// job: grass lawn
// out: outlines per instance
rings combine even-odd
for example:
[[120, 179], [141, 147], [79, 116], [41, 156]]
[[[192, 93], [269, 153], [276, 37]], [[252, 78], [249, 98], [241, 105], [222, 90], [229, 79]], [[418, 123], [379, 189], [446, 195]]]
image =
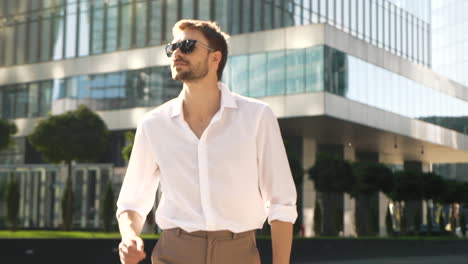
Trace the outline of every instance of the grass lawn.
[[[108, 233], [100, 232], [72, 231], [62, 231], [40, 230], [20, 230], [15, 232], [4, 230], [0, 230], [0, 239], [51, 239], [60, 238], [83, 239], [120, 239], [120, 234], [117, 232]], [[459, 240], [464, 238], [458, 238], [454, 236], [402, 236], [400, 237], [361, 237], [357, 238], [351, 237], [314, 237], [310, 238], [298, 237], [294, 237], [294, 239], [303, 240], [301, 239], [334, 240], [368, 240], [375, 239], [384, 240], [388, 239], [397, 240]], [[141, 238], [148, 239], [158, 239], [160, 234], [143, 234]], [[257, 239], [271, 239], [271, 237], [266, 235], [257, 235]]]
[[[26, 230], [28, 231], [20, 230], [15, 232], [3, 230], [0, 230], [0, 239], [29, 239], [33, 238], [40, 239], [68, 238], [79, 239], [120, 239], [120, 233], [115, 232], [111, 233], [97, 232], [67, 231], [61, 231], [39, 230]], [[145, 234], [141, 236], [146, 239], [152, 239], [159, 238], [159, 235], [153, 234], [146, 235]]]

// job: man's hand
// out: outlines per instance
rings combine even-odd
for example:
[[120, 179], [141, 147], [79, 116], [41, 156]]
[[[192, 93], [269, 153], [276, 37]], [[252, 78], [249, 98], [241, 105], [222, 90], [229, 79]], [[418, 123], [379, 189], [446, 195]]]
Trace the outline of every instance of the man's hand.
[[137, 264], [141, 261], [146, 258], [146, 254], [144, 250], [144, 245], [143, 241], [140, 237], [136, 236], [135, 236], [127, 238], [123, 238], [120, 244], [119, 245], [119, 253], [120, 259], [122, 264]]

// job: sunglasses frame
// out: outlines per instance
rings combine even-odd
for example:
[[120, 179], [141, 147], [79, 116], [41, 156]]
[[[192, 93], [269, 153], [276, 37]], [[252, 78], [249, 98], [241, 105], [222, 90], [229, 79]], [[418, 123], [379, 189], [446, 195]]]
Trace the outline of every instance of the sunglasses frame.
[[193, 52], [197, 43], [204, 47], [210, 51], [215, 51], [207, 45], [197, 40], [189, 39], [185, 39], [187, 40], [181, 40], [174, 43], [169, 43], [166, 45], [165, 50], [167, 57], [171, 57], [174, 52], [179, 48], [181, 52], [185, 54], [189, 54]]

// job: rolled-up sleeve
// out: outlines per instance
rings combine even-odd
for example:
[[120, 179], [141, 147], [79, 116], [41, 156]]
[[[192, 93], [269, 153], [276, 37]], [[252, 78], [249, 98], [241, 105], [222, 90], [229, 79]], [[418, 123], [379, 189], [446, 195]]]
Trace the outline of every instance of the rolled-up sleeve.
[[152, 150], [151, 143], [148, 139], [147, 135], [148, 135], [143, 121], [140, 121], [137, 127], [133, 146], [129, 162], [117, 203], [117, 208], [116, 217], [118, 218], [119, 214], [127, 210], [135, 211], [145, 220], [147, 215], [153, 207], [157, 188], [158, 188], [160, 177], [160, 171], [154, 155], [154, 151]]
[[277, 118], [269, 106], [265, 105], [262, 113], [260, 117], [257, 133], [257, 156], [259, 183], [260, 191], [268, 213], [268, 223], [271, 225], [272, 220], [277, 220], [294, 223], [297, 218], [297, 210], [296, 206], [297, 194], [286, 153]]

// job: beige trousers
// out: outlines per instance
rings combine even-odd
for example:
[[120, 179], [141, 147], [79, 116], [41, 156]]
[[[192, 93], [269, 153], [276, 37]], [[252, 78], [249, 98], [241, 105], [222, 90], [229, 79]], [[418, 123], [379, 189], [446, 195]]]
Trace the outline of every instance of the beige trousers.
[[164, 229], [153, 250], [151, 258], [153, 264], [260, 264], [260, 256], [256, 244], [255, 230], [251, 230], [239, 233], [234, 233], [227, 230], [215, 231], [196, 231], [190, 233], [180, 228]]

